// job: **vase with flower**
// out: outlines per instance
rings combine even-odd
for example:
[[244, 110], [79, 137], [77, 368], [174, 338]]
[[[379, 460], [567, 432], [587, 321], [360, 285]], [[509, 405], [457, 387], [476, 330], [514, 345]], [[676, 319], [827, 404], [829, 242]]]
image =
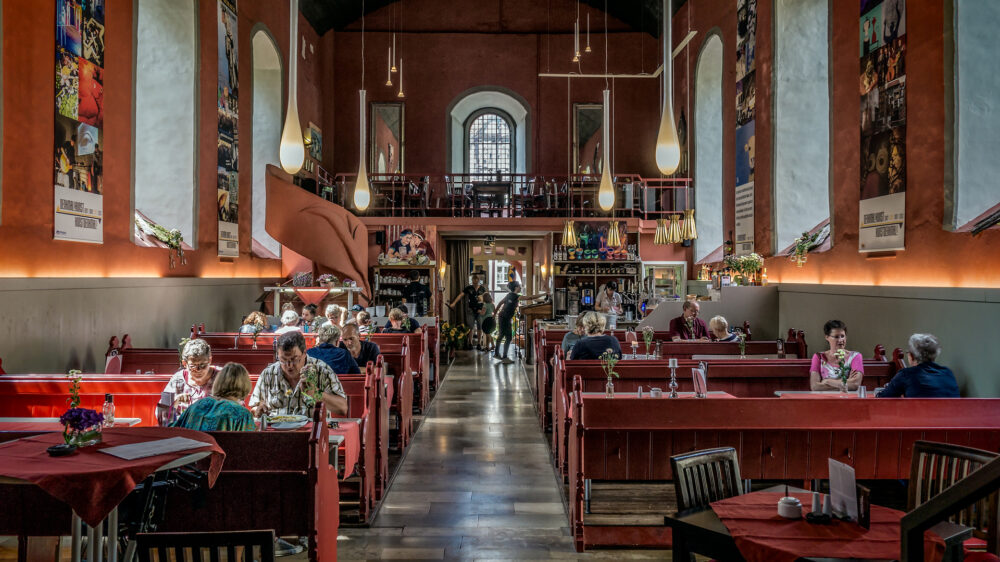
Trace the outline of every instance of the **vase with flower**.
[[65, 443], [79, 447], [91, 446], [101, 442], [104, 415], [94, 410], [79, 407], [81, 402], [79, 394], [81, 375], [81, 371], [72, 369], [69, 373], [70, 381], [70, 398], [67, 400], [71, 407], [58, 419], [64, 428], [63, 433]]
[[619, 359], [615, 352], [609, 348], [600, 356], [602, 362], [602, 366], [607, 377], [606, 390], [606, 398], [614, 398], [614, 386], [612, 378], [616, 378], [620, 375], [614, 370]]
[[646, 326], [642, 328], [643, 341], [644, 340], [647, 359], [650, 357], [650, 348], [655, 336], [654, 329], [650, 326]]
[[841, 393], [848, 393], [848, 382], [851, 372], [851, 366], [846, 364], [845, 364], [847, 357], [847, 351], [843, 349], [838, 349], [835, 353], [835, 357], [838, 363], [837, 374], [841, 382]]

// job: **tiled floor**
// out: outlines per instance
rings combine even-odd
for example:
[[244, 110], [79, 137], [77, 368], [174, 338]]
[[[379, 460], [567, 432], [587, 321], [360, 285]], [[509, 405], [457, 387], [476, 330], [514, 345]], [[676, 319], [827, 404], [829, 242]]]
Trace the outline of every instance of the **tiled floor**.
[[569, 532], [568, 521], [546, 445], [535, 416], [528, 381], [519, 363], [504, 366], [480, 353], [468, 352], [460, 354], [448, 371], [444, 380], [371, 528], [341, 530], [338, 546], [339, 560], [411, 559], [496, 559], [521, 560], [544, 559], [669, 559], [669, 552], [608, 550], [576, 554]]

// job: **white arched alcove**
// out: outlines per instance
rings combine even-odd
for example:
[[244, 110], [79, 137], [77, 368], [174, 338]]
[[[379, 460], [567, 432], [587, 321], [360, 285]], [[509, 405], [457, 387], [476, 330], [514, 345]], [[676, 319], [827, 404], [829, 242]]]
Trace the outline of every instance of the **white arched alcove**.
[[774, 153], [775, 251], [779, 252], [788, 247], [804, 232], [809, 232], [830, 217], [830, 107], [829, 84], [829, 0], [775, 0], [775, 10], [774, 117]]
[[723, 43], [717, 34], [708, 37], [702, 48], [696, 68], [694, 110], [694, 157], [693, 174], [698, 235], [694, 245], [694, 258], [696, 263], [709, 255], [722, 246], [724, 240], [723, 223], [723, 192], [722, 171], [723, 149], [722, 110]]
[[514, 173], [525, 174], [530, 164], [530, 150], [528, 144], [528, 119], [529, 115], [526, 103], [505, 92], [493, 89], [485, 89], [460, 96], [452, 105], [449, 117], [449, 164], [448, 169], [453, 173], [461, 174], [465, 172], [465, 126], [469, 117], [479, 110], [493, 108], [503, 111], [513, 120], [515, 128], [515, 154]]
[[266, 205], [266, 164], [279, 165], [279, 145], [283, 121], [282, 100], [283, 85], [281, 59], [272, 35], [263, 30], [257, 30], [252, 37], [253, 90], [252, 137], [252, 239], [269, 254], [261, 257], [280, 257], [281, 245], [265, 231]]
[[194, 0], [138, 0], [135, 40], [134, 121], [134, 208], [167, 229], [179, 229], [187, 245], [196, 246], [197, 208], [196, 187], [197, 154], [195, 129], [198, 61], [197, 56], [197, 18]]

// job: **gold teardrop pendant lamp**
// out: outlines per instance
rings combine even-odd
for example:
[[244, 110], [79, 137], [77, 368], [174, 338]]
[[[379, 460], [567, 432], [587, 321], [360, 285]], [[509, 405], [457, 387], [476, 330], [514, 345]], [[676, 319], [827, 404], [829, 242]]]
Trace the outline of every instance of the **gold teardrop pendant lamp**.
[[673, 214], [670, 218], [670, 222], [668, 232], [668, 243], [673, 244], [682, 242], [680, 220], [680, 215]]
[[654, 245], [668, 245], [668, 231], [667, 220], [663, 218], [659, 218], [657, 221], [657, 225], [654, 237]]
[[565, 222], [562, 240], [562, 245], [569, 247], [574, 247], [578, 245], [577, 235], [576, 234], [573, 220], [569, 220]]
[[622, 242], [619, 230], [619, 221], [615, 220], [611, 220], [609, 226], [607, 244], [608, 248], [616, 248], [621, 246]]
[[681, 238], [684, 240], [693, 240], [697, 238], [697, 233], [694, 215], [695, 209], [688, 209], [684, 211], [684, 218], [681, 233]]

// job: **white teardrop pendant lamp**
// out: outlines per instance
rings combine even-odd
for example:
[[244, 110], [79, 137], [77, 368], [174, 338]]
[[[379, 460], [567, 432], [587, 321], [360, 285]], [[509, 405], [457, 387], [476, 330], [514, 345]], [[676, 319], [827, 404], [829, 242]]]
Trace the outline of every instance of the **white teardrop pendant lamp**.
[[286, 116], [279, 146], [279, 161], [282, 168], [288, 173], [293, 175], [299, 172], [304, 164], [305, 156], [305, 146], [297, 108], [297, 68], [298, 52], [297, 48], [298, 26], [298, 0], [290, 0], [290, 25], [289, 34], [290, 38], [288, 83], [288, 96]]
[[600, 209], [606, 212], [609, 211], [614, 207], [615, 201], [615, 195], [614, 188], [611, 177], [611, 166], [609, 144], [610, 133], [609, 135], [610, 90], [606, 89], [603, 92], [603, 117], [602, 134], [603, 150], [602, 171], [598, 195], [598, 202]]
[[680, 163], [680, 148], [672, 106], [672, 84], [673, 80], [672, 71], [673, 66], [672, 45], [672, 14], [669, 0], [663, 0], [663, 62], [664, 92], [663, 107], [660, 124], [655, 147], [655, 158], [658, 169], [664, 175], [670, 175], [676, 172]]
[[360, 101], [359, 168], [353, 197], [355, 208], [359, 211], [366, 211], [371, 201], [371, 192], [367, 172], [365, 154], [365, 149], [367, 141], [366, 136], [366, 91], [362, 89], [359, 92]]

